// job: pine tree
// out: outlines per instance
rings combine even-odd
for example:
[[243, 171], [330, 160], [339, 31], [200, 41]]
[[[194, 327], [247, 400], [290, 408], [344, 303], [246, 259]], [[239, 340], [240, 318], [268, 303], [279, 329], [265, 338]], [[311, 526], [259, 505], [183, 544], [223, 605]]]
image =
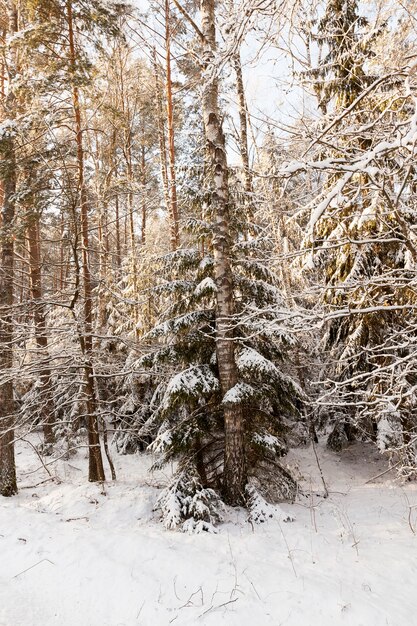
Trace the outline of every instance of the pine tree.
[[14, 272], [14, 233], [16, 178], [16, 153], [15, 144], [17, 105], [13, 84], [17, 71], [16, 46], [9, 41], [18, 31], [17, 5], [11, 0], [6, 3], [7, 40], [5, 47], [6, 58], [4, 65], [7, 69], [7, 94], [3, 103], [2, 123], [0, 127], [0, 154], [1, 158], [0, 173], [3, 199], [1, 225], [0, 310], [0, 368], [2, 379], [0, 383], [0, 495], [11, 496], [17, 492], [15, 459], [14, 454], [14, 423], [15, 411], [12, 370], [13, 366], [13, 308]]
[[[85, 141], [86, 131], [83, 125], [81, 87], [87, 85], [91, 77], [91, 64], [80, 40], [81, 32], [89, 32], [98, 48], [105, 37], [116, 35], [118, 17], [123, 8], [122, 3], [109, 3], [93, 2], [88, 4], [52, 1], [40, 3], [34, 0], [20, 5], [20, 23], [31, 25], [23, 31], [16, 45], [21, 53], [20, 95], [26, 107], [38, 103], [39, 111], [36, 116], [33, 110], [19, 120], [25, 124], [27, 134], [37, 126], [38, 138], [32, 141], [32, 153], [26, 149], [27, 162], [19, 161], [19, 179], [15, 179], [15, 190], [19, 193], [13, 198], [24, 211], [29, 229], [31, 284], [35, 317], [37, 343], [43, 354], [40, 358], [42, 372], [40, 376], [44, 391], [34, 382], [33, 393], [26, 394], [23, 405], [27, 412], [25, 421], [32, 408], [32, 426], [39, 418], [39, 410], [34, 408], [33, 399], [38, 391], [37, 404], [49, 413], [46, 419], [48, 427], [47, 437], [51, 442], [53, 435], [51, 430], [52, 414], [60, 415], [60, 397], [56, 398], [56, 409], [52, 405], [50, 384], [60, 384], [60, 373], [51, 371], [45, 364], [47, 343], [45, 313], [41, 296], [39, 222], [39, 207], [35, 206], [39, 198], [47, 206], [55, 190], [48, 180], [50, 196], [42, 199], [42, 192], [36, 199], [36, 189], [42, 177], [36, 174], [41, 158], [48, 159], [53, 174], [52, 180], [62, 182], [59, 202], [66, 198], [68, 202], [67, 209], [71, 218], [73, 263], [69, 272], [74, 272], [67, 283], [75, 286], [67, 304], [72, 313], [71, 326], [75, 328], [83, 358], [77, 355], [78, 363], [82, 362], [85, 376], [85, 385], [78, 390], [75, 406], [84, 406], [89, 440], [89, 480], [103, 480], [104, 476], [99, 437], [101, 411], [97, 399], [97, 384], [94, 371], [94, 352], [93, 339], [94, 307], [92, 285], [94, 258], [90, 248], [89, 199], [88, 183], [85, 165]], [[72, 88], [72, 103], [73, 119], [68, 119], [68, 108], [61, 106], [63, 94], [68, 95], [68, 83]], [[56, 151], [42, 143], [39, 136], [51, 132]], [[74, 132], [70, 138], [60, 129], [73, 125]], [[46, 29], [48, 33], [49, 48], [43, 46]], [[78, 364], [71, 373], [77, 377]], [[28, 379], [34, 379], [29, 369]], [[80, 284], [84, 289], [81, 299]], [[31, 158], [31, 167], [25, 172]], [[68, 143], [59, 145], [60, 140]]]

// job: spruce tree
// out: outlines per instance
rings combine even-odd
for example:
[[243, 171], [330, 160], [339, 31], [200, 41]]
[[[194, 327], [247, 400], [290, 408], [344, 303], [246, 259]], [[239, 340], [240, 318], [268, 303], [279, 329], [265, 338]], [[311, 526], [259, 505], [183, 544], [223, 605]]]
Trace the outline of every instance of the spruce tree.
[[[314, 38], [327, 50], [320, 65], [311, 72], [320, 106], [328, 115], [316, 130], [323, 145], [315, 144], [301, 168], [321, 172], [321, 192], [311, 203], [310, 229], [305, 243], [310, 249], [306, 265], [312, 279], [324, 280], [323, 303], [329, 318], [321, 344], [322, 354], [327, 355], [329, 365], [325, 369], [325, 390], [320, 400], [319, 420], [322, 425], [334, 424], [328, 440], [330, 446], [339, 449], [355, 438], [372, 439], [383, 449], [389, 448], [389, 441], [408, 455], [407, 466], [415, 463], [412, 409], [412, 371], [403, 376], [401, 358], [409, 359], [408, 347], [399, 347], [395, 337], [407, 337], [407, 343], [414, 345], [414, 337], [406, 329], [411, 327], [407, 309], [413, 302], [411, 269], [415, 252], [411, 232], [414, 209], [410, 194], [412, 174], [404, 180], [401, 162], [409, 160], [409, 143], [414, 107], [406, 95], [407, 87], [398, 75], [383, 75], [385, 61], [374, 59], [380, 41], [389, 34], [385, 23], [379, 23], [370, 30], [367, 20], [359, 15], [357, 1], [342, 2], [329, 1]], [[397, 135], [397, 122], [402, 126], [401, 137]], [[399, 378], [396, 384], [392, 376], [394, 371]]]
[[[158, 262], [158, 284], [153, 290], [155, 299], [159, 300], [158, 324], [141, 338], [141, 344], [148, 347], [144, 356], [129, 359], [129, 368], [136, 372], [131, 379], [131, 386], [135, 381], [136, 405], [135, 419], [136, 441], [145, 445], [151, 439], [150, 449], [157, 454], [157, 467], [162, 466], [173, 460], [178, 462], [178, 469], [172, 483], [162, 495], [159, 503], [166, 525], [170, 527], [181, 525], [189, 518], [184, 528], [209, 529], [219, 514], [219, 498], [224, 492], [225, 408], [240, 404], [243, 412], [249, 485], [242, 502], [249, 507], [251, 490], [257, 490], [270, 500], [293, 498], [295, 485], [293, 479], [279, 460], [287, 451], [288, 439], [302, 418], [302, 392], [284, 355], [295, 342], [284, 326], [277, 330], [272, 310], [285, 308], [278, 279], [268, 267], [268, 257], [271, 253], [272, 239], [260, 236], [247, 241], [239, 235], [231, 260], [236, 309], [233, 335], [238, 381], [228, 393], [222, 394], [216, 349], [216, 299], [215, 262], [212, 250], [203, 252], [198, 248], [182, 249], [161, 257]], [[246, 231], [247, 225], [242, 219], [241, 206], [234, 197], [231, 226], [238, 232]], [[210, 224], [190, 220], [191, 236], [209, 238]], [[246, 310], [246, 303], [251, 303], [250, 311]]]

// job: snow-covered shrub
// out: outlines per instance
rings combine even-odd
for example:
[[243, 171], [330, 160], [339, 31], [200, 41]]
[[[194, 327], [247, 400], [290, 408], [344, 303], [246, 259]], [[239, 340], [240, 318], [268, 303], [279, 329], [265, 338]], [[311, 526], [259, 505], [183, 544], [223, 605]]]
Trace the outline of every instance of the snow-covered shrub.
[[184, 532], [192, 533], [209, 532], [216, 532], [215, 524], [221, 521], [224, 505], [214, 490], [202, 486], [197, 475], [190, 474], [188, 470], [182, 470], [168, 487], [163, 490], [156, 503], [154, 510], [161, 511], [161, 519], [166, 529], [180, 529]]
[[248, 519], [250, 522], [257, 523], [264, 523], [271, 519], [286, 522], [290, 522], [296, 520], [292, 515], [287, 514], [276, 504], [267, 501], [259, 492], [253, 484], [248, 484], [246, 488], [247, 498], [247, 505], [249, 514]]
[[394, 410], [390, 415], [382, 414], [377, 425], [377, 435], [376, 440], [378, 448], [381, 452], [386, 452], [386, 451], [402, 445], [403, 443], [402, 431], [400, 415]]
[[414, 419], [410, 418], [406, 421], [398, 409], [389, 400], [384, 403], [377, 426], [377, 435], [376, 440], [379, 451], [388, 455], [392, 463], [396, 465], [399, 476], [414, 480], [417, 476], [417, 434]]

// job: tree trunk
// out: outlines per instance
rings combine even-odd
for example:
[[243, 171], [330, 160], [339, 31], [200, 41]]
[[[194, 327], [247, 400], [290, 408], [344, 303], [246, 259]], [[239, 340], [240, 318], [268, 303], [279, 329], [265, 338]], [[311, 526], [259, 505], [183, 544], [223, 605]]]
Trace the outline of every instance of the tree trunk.
[[171, 51], [170, 46], [171, 36], [170, 13], [170, 0], [165, 0], [165, 33], [166, 55], [166, 93], [167, 115], [168, 145], [169, 166], [170, 182], [169, 180], [170, 204], [171, 245], [172, 250], [176, 250], [179, 245], [179, 223], [176, 180], [175, 161], [174, 127], [173, 118], [172, 78], [171, 77]]
[[[215, 33], [215, 8], [214, 0], [201, 0], [202, 32], [204, 36], [203, 81], [202, 107], [207, 146], [208, 170], [211, 188], [211, 210], [213, 214], [213, 247], [217, 293], [216, 320], [216, 350], [220, 381], [223, 396], [237, 384], [238, 376], [234, 352], [233, 331], [234, 299], [233, 292], [233, 277], [230, 264], [230, 230], [228, 172], [225, 142], [218, 106], [218, 81], [216, 69], [213, 65], [214, 52], [216, 48]], [[225, 500], [232, 505], [240, 505], [245, 503], [245, 486], [247, 481], [244, 436], [244, 419], [242, 404], [225, 404], [224, 411], [225, 445], [223, 487]]]
[[50, 445], [54, 443], [53, 422], [54, 424], [54, 407], [52, 399], [53, 396], [51, 387], [52, 381], [51, 372], [49, 364], [48, 343], [46, 331], [46, 320], [44, 304], [42, 301], [42, 289], [41, 258], [39, 228], [39, 218], [34, 216], [30, 216], [27, 236], [29, 247], [29, 268], [31, 288], [31, 292], [34, 309], [33, 313], [35, 329], [35, 337], [41, 362], [46, 364], [42, 365], [40, 373], [41, 389], [41, 399], [43, 406], [41, 422], [43, 426], [44, 438], [45, 445]]
[[[72, 90], [77, 150], [78, 184], [80, 199], [81, 228], [82, 242], [82, 264], [84, 288], [84, 336], [82, 342], [84, 357], [85, 389], [87, 413], [89, 455], [89, 482], [100, 482], [105, 480], [100, 442], [97, 413], [97, 401], [92, 360], [93, 352], [92, 329], [92, 292], [89, 262], [89, 231], [87, 193], [84, 177], [84, 155], [81, 118], [81, 111], [78, 87], [74, 83]], [[74, 75], [76, 68], [76, 57], [71, 0], [66, 1], [71, 70]]]
[[106, 242], [106, 235], [107, 213], [108, 211], [105, 198], [99, 196], [99, 209], [97, 219], [98, 248], [99, 266], [99, 284], [98, 299], [96, 319], [97, 328], [99, 332], [105, 328], [107, 319], [106, 304], [106, 293], [108, 277], [107, 264], [108, 266], [108, 258]]
[[[117, 277], [119, 277], [121, 266], [121, 247], [120, 226], [119, 203], [119, 195], [116, 190], [115, 199], [115, 223], [116, 257]], [[111, 155], [113, 172], [117, 183], [118, 171], [118, 166], [116, 158], [116, 141], [117, 137], [116, 130], [113, 131], [112, 144], [113, 150]]]
[[[17, 493], [16, 471], [14, 449], [14, 403], [12, 370], [13, 364], [13, 317], [12, 313], [13, 299], [14, 265], [13, 226], [15, 213], [16, 171], [16, 161], [14, 141], [12, 134], [3, 137], [1, 144], [2, 158], [0, 169], [3, 196], [2, 211], [0, 285], [0, 370], [2, 377], [0, 381], [0, 494], [4, 496], [11, 496]], [[14, 51], [10, 50], [7, 64], [8, 72], [8, 92], [4, 102], [6, 114], [11, 121], [14, 116], [15, 98], [11, 85], [16, 69], [16, 60]], [[8, 30], [10, 35], [17, 33], [17, 10], [14, 2], [7, 2]]]
[[166, 145], [165, 131], [161, 89], [156, 53], [155, 47], [153, 50], [154, 71], [155, 85], [155, 96], [157, 108], [158, 130], [159, 144], [161, 177], [163, 189], [165, 206], [168, 214], [170, 213], [169, 185], [168, 180]]
[[60, 232], [59, 255], [60, 262], [59, 269], [59, 291], [61, 295], [64, 288], [65, 257], [64, 248], [64, 234], [65, 230], [64, 215], [65, 214], [61, 213], [60, 220]]
[[146, 241], [147, 212], [147, 208], [146, 206], [147, 202], [146, 193], [146, 172], [145, 151], [145, 147], [143, 144], [141, 147], [141, 199], [142, 209], [141, 232], [141, 245], [143, 246]]
[[119, 276], [121, 268], [121, 249], [120, 226], [119, 203], [119, 196], [116, 192], [115, 201], [115, 228], [116, 230], [115, 234], [116, 238], [116, 262], [117, 272]]
[[3, 381], [0, 385], [0, 494], [4, 496], [14, 495], [17, 491], [14, 449], [14, 404], [12, 374], [13, 358], [12, 340], [13, 336], [13, 317], [12, 313], [13, 297], [14, 264], [13, 235], [12, 231], [15, 209], [13, 197], [16, 190], [16, 168], [13, 139], [3, 141], [3, 150], [4, 160], [2, 168], [7, 169], [3, 178], [3, 197], [1, 243], [0, 293], [0, 370], [2, 374]]
[[233, 64], [236, 76], [236, 90], [238, 98], [238, 107], [240, 128], [239, 137], [239, 148], [242, 160], [244, 179], [244, 188], [246, 193], [252, 193], [252, 179], [249, 161], [248, 138], [247, 108], [243, 81], [241, 59], [238, 51], [233, 58]]
[[[128, 206], [129, 227], [130, 237], [131, 261], [131, 271], [133, 282], [133, 299], [138, 299], [138, 269], [137, 256], [136, 241], [134, 223], [134, 208], [133, 187], [132, 142], [131, 121], [128, 117], [128, 123], [129, 127], [125, 141], [124, 152], [126, 164], [128, 183], [129, 188], [127, 196]], [[138, 306], [135, 302], [134, 307], [135, 335], [139, 339], [139, 313]]]
[[[97, 154], [94, 160], [95, 166], [96, 188], [96, 216], [97, 222], [98, 244], [99, 284], [96, 322], [98, 331], [105, 329], [107, 321], [107, 293], [109, 278], [109, 232], [108, 228], [109, 218], [109, 194], [112, 182], [114, 171], [114, 155], [116, 136], [115, 132], [113, 132], [111, 141], [106, 151], [97, 150]], [[99, 146], [99, 140], [96, 136], [96, 146]], [[107, 170], [104, 176], [105, 167]]]

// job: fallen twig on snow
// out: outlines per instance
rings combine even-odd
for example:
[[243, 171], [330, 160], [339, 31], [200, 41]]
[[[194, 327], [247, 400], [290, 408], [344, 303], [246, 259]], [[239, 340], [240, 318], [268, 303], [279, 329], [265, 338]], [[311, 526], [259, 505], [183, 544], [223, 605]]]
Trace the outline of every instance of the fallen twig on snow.
[[44, 558], [28, 568], [20, 572], [11, 578], [13, 578], [13, 579], [18, 577], [23, 574], [34, 568], [43, 562], [48, 562], [53, 565], [55, 565], [56, 564], [46, 558]]

